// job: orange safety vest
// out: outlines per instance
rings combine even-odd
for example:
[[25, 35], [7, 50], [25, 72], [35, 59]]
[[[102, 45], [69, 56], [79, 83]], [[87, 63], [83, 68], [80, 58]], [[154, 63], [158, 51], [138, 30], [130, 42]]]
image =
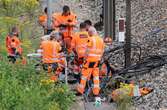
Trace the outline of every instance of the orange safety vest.
[[70, 15], [66, 16], [65, 16], [61, 13], [57, 13], [53, 14], [53, 24], [56, 29], [59, 25], [64, 24], [71, 26], [72, 27], [67, 27], [67, 28], [63, 30], [63, 33], [64, 39], [67, 38], [72, 37], [73, 25], [74, 27], [77, 23], [77, 19], [75, 18], [77, 18], [75, 14], [71, 12]]
[[44, 41], [40, 44], [42, 45], [40, 46], [42, 50], [42, 59], [43, 63], [55, 63], [59, 61], [59, 52], [61, 49], [61, 48], [60, 44], [56, 41]]
[[9, 55], [13, 55], [14, 54], [12, 48], [15, 48], [18, 53], [21, 54], [22, 54], [21, 42], [20, 42], [19, 38], [15, 36], [11, 37], [7, 36], [6, 41], [6, 47], [8, 51], [8, 52]]
[[38, 20], [40, 24], [40, 25], [45, 26], [47, 22], [47, 15], [45, 14], [40, 16], [39, 16]]
[[85, 56], [87, 47], [87, 43], [89, 39], [89, 37], [88, 32], [84, 31], [85, 32], [79, 32], [75, 34], [72, 40], [71, 44], [71, 48], [75, 50], [77, 52], [78, 58], [81, 58]]
[[77, 18], [75, 14], [71, 12], [70, 15], [66, 16], [65, 16], [61, 13], [54, 13], [53, 16], [53, 20], [55, 27], [59, 26], [59, 25], [63, 24], [76, 25], [77, 23], [77, 19], [75, 18]]
[[12, 50], [10, 46], [11, 38], [9, 35], [6, 37], [6, 47], [8, 54], [12, 54]]
[[90, 38], [88, 44], [88, 46], [86, 54], [86, 59], [87, 61], [92, 62], [100, 61], [102, 56], [104, 52], [104, 44], [103, 39], [98, 36], [99, 35], [95, 35], [91, 37]]

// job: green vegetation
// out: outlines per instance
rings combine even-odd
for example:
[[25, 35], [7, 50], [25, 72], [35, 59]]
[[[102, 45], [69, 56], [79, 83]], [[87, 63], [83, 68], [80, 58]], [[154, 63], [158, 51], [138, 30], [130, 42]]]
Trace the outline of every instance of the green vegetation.
[[0, 109], [3, 110], [68, 110], [68, 108], [73, 101], [74, 100], [74, 96], [72, 92], [70, 92], [70, 91], [66, 85], [60, 84], [51, 83], [47, 84], [41, 84], [41, 79], [47, 78], [44, 76], [46, 75], [37, 75], [34, 70], [33, 66], [29, 65], [23, 66], [18, 64], [14, 65], [7, 63], [2, 61], [1, 63], [0, 61], [0, 75], [1, 73], [0, 82]]
[[38, 25], [37, 20], [39, 13], [40, 15], [40, 11], [39, 2], [38, 4], [37, 0], [0, 0], [0, 38], [0, 52], [4, 54], [5, 54], [4, 40], [6, 36], [11, 30], [11, 29], [13, 26], [17, 26], [19, 28], [20, 32], [19, 37], [22, 41], [24, 49], [24, 54], [26, 54], [31, 51], [39, 45], [31, 45], [35, 43], [35, 44], [37, 43], [39, 39], [38, 39], [41, 35], [41, 29]]
[[120, 91], [118, 92], [120, 92], [119, 96], [118, 96], [116, 101], [117, 105], [117, 110], [133, 110], [132, 107], [133, 109], [132, 100], [132, 96], [129, 96], [130, 90], [131, 92], [131, 86], [130, 88], [129, 84], [121, 83], [120, 86]]
[[36, 74], [34, 69], [34, 65], [30, 60], [27, 65], [15, 64], [15, 65], [8, 63], [6, 57], [7, 55], [5, 45], [5, 37], [10, 31], [13, 26], [18, 26], [20, 30], [20, 34], [19, 37], [22, 42], [22, 46], [24, 50], [24, 57], [28, 53], [33, 52], [38, 47], [39, 39], [38, 39], [42, 34], [42, 29], [38, 25], [37, 18], [40, 13], [39, 9], [39, 3], [35, 0], [0, 0], [0, 56], [0, 100], [0, 110], [68, 110], [74, 99], [74, 95], [65, 84], [56, 84], [52, 82], [40, 82], [47, 79], [46, 74]]

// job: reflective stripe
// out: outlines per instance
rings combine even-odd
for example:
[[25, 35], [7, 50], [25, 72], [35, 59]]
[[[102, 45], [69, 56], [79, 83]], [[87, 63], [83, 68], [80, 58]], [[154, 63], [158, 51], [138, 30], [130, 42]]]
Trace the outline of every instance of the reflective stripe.
[[88, 54], [88, 57], [101, 57], [101, 55], [93, 54]]
[[78, 87], [84, 89], [84, 86], [81, 84], [79, 84]]
[[93, 48], [91, 49], [89, 49], [89, 51], [93, 51], [97, 53], [97, 52], [101, 52], [102, 50], [101, 49]]
[[85, 44], [81, 44], [75, 47], [79, 48], [82, 47], [87, 47], [87, 45]]
[[82, 76], [81, 79], [86, 81], [88, 79], [86, 77]]
[[60, 58], [43, 58], [43, 60], [52, 61], [58, 61], [62, 59]]
[[77, 52], [85, 52], [86, 51], [86, 47], [88, 46], [85, 45], [80, 45], [76, 47]]
[[99, 80], [99, 76], [97, 76], [92, 79], [94, 80]]
[[77, 50], [80, 52], [85, 52], [85, 50]]
[[42, 53], [44, 51], [42, 49], [38, 49], [37, 52], [38, 53]]
[[100, 88], [99, 84], [94, 84], [93, 87], [96, 88]]
[[95, 49], [97, 47], [96, 44], [96, 40], [93, 36], [93, 48]]

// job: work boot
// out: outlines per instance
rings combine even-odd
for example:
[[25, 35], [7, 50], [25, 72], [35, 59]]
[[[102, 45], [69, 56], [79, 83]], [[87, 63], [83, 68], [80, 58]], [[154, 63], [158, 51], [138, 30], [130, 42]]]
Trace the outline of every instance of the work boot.
[[77, 96], [81, 96], [82, 94], [78, 92], [77, 91], [75, 95]]

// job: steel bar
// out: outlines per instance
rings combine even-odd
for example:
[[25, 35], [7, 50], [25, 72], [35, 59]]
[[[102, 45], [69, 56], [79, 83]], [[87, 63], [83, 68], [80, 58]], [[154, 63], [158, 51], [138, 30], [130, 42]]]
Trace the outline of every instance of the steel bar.
[[52, 18], [52, 7], [51, 3], [52, 5], [52, 0], [47, 0], [47, 10], [48, 8], [47, 13], [47, 29], [50, 30], [51, 30], [51, 26]]
[[104, 10], [104, 23], [105, 37], [112, 37], [113, 40], [115, 40], [115, 0], [103, 0]]
[[125, 36], [126, 34], [125, 43], [126, 41], [124, 50], [125, 56], [125, 67], [129, 67], [131, 64], [131, 2], [130, 1], [132, 0], [126, 0], [126, 31]]

